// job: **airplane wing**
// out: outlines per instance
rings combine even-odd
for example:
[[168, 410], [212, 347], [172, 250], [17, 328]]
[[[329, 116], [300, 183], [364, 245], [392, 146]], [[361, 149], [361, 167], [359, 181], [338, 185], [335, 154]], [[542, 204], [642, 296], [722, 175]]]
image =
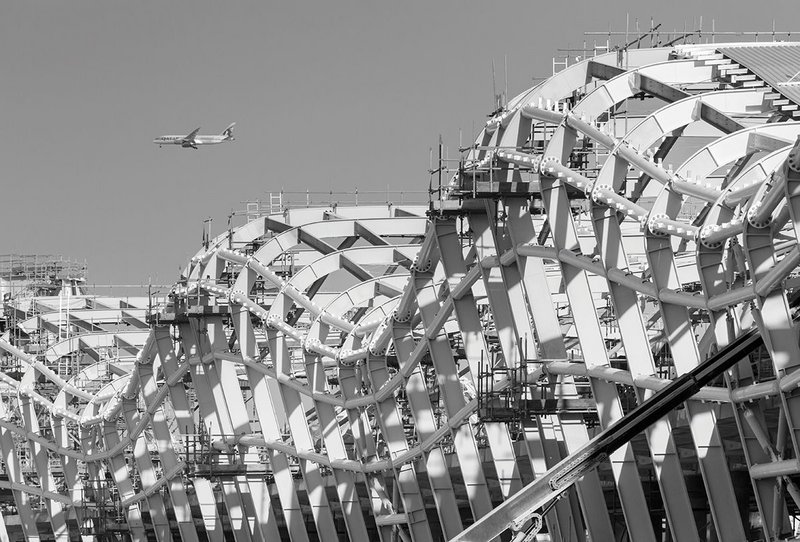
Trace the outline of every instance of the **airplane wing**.
[[200, 127], [199, 127], [193, 131], [185, 137], [183, 138], [183, 142], [188, 143], [194, 143], [194, 139], [200, 130]]

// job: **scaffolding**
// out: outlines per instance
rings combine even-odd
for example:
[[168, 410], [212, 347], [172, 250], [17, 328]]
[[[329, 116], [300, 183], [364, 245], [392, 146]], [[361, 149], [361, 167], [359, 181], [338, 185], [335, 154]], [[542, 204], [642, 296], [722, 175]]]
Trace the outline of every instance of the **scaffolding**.
[[0, 256], [0, 285], [22, 284], [25, 288], [51, 288], [55, 286], [60, 287], [63, 281], [85, 281], [88, 267], [87, 262], [80, 262], [58, 255], [33, 255], [5, 254]]
[[245, 209], [241, 212], [234, 214], [243, 214], [249, 221], [265, 216], [281, 214], [289, 209], [296, 208], [328, 206], [334, 209], [341, 205], [351, 206], [368, 205], [428, 205], [428, 192], [420, 190], [392, 190], [388, 185], [385, 190], [360, 190], [356, 188], [352, 191], [316, 191], [312, 190], [298, 191], [281, 190], [277, 192], [269, 192], [265, 202], [259, 199], [244, 201]]
[[81, 499], [82, 520], [79, 524], [79, 529], [82, 535], [92, 536], [99, 540], [107, 539], [111, 535], [128, 531], [125, 515], [118, 489], [111, 479], [100, 480], [91, 480], [87, 478], [82, 482]]

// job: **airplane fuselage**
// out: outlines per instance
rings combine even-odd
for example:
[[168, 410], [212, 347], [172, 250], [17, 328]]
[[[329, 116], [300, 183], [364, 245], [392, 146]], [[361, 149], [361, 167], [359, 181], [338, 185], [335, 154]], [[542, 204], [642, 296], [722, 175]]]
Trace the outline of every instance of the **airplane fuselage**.
[[[181, 145], [187, 147], [193, 146], [190, 142], [185, 141], [186, 135], [166, 135], [158, 137], [153, 140], [153, 143], [160, 145]], [[193, 140], [193, 145], [211, 145], [218, 144], [232, 140], [224, 136], [196, 136]]]
[[236, 123], [231, 123], [220, 135], [198, 135], [200, 128], [196, 129], [187, 135], [166, 135], [155, 138], [152, 142], [161, 146], [165, 145], [178, 145], [184, 148], [192, 148], [196, 149], [201, 145], [213, 145], [234, 140], [233, 133], [233, 129]]

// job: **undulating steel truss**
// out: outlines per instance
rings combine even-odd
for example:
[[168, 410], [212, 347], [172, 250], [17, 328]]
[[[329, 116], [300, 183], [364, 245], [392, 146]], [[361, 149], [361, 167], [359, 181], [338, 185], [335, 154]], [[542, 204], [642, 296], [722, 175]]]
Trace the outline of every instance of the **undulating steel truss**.
[[[617, 51], [578, 62], [520, 95], [496, 111], [428, 207], [392, 205], [284, 209], [235, 227], [203, 245], [164, 304], [82, 294], [7, 301], [0, 448], [5, 469], [2, 536], [64, 540], [79, 536], [112, 540], [483, 540], [510, 527], [518, 540], [775, 540], [793, 536], [800, 499], [800, 350], [794, 312], [800, 257], [800, 123], [795, 121], [800, 95], [791, 75], [800, 71], [800, 43], [690, 45]], [[604, 456], [586, 456], [594, 436], [622, 421], [636, 406], [726, 348], [755, 327], [761, 347], [741, 354], [738, 363], [668, 415], [651, 419], [645, 431]], [[582, 470], [545, 504], [512, 500], [566, 458], [564, 465], [590, 459], [592, 469]]]

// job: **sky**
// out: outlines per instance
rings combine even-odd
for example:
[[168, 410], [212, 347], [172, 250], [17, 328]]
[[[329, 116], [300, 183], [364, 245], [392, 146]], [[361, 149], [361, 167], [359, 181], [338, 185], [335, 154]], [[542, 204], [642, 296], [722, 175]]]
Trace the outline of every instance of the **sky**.
[[[495, 1], [322, 2], [86, 1], [55, 2], [32, 0], [3, 2], [0, 6], [0, 198], [0, 254], [58, 254], [88, 263], [90, 284], [171, 284], [202, 242], [203, 220], [210, 216], [213, 235], [225, 230], [229, 213], [244, 209], [244, 200], [268, 200], [268, 193], [284, 190], [426, 190], [428, 182], [429, 152], [441, 133], [452, 157], [460, 141], [468, 144], [493, 108], [492, 61], [498, 90], [506, 85], [502, 66], [507, 58], [509, 95], [514, 96], [552, 73], [552, 59], [559, 49], [579, 48], [597, 38], [584, 36], [584, 32], [614, 30], [648, 26], [651, 18], [668, 30], [714, 23], [717, 30], [771, 30], [800, 30], [786, 25], [800, 20], [800, 4], [795, 0], [763, 0], [758, 3], [726, 0], [505, 2]], [[216, 134], [236, 120], [236, 142], [201, 149], [159, 148], [151, 139], [163, 134], [184, 134], [201, 125], [203, 134]]]

